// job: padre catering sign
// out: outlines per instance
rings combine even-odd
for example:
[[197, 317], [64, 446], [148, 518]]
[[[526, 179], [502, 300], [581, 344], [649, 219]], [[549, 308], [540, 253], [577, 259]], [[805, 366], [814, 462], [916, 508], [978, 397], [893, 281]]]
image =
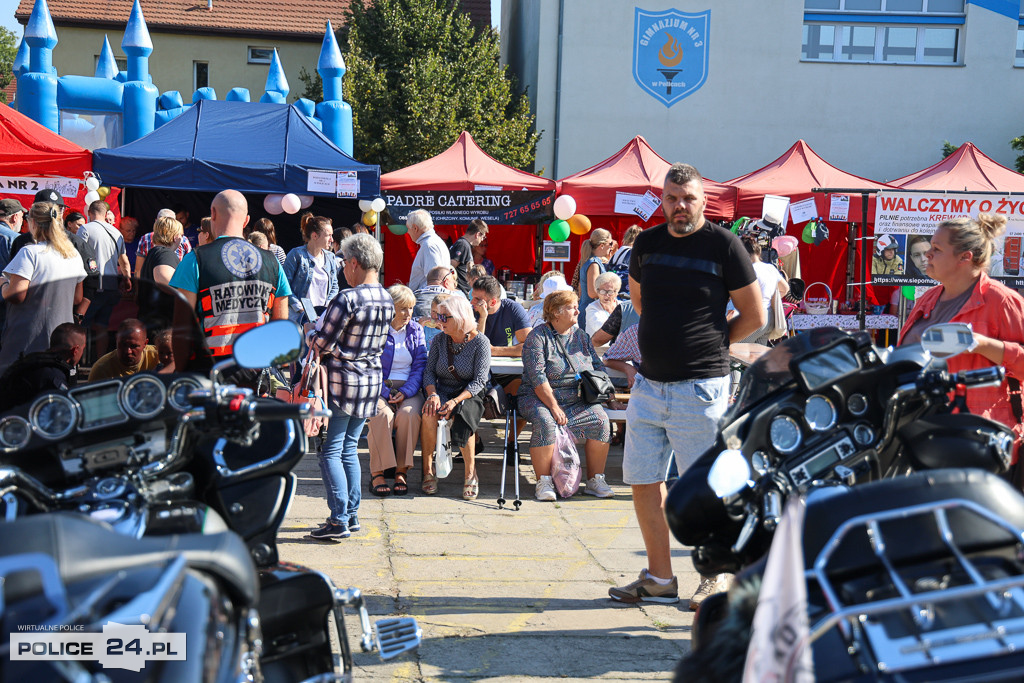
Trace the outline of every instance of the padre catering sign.
[[446, 191], [385, 191], [381, 194], [387, 203], [392, 222], [404, 222], [411, 211], [423, 209], [429, 212], [435, 224], [465, 224], [477, 218], [497, 225], [549, 223], [552, 219], [554, 193], [550, 191], [522, 190], [503, 190], [498, 187], [484, 190]]
[[889, 192], [882, 191], [877, 194], [874, 228], [875, 238], [872, 251], [872, 282], [881, 285], [934, 285], [933, 281], [925, 273], [931, 237], [942, 222], [963, 217], [976, 218], [981, 213], [1004, 214], [1008, 220], [1005, 233], [996, 240], [989, 275], [1011, 287], [1024, 287], [1024, 249], [1024, 195], [965, 193]]

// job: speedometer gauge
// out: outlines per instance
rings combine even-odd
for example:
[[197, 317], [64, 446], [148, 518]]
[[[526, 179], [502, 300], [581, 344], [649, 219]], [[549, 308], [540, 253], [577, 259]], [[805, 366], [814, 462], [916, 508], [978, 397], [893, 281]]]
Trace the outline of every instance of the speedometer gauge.
[[770, 438], [772, 446], [781, 453], [786, 454], [792, 453], [799, 447], [802, 440], [802, 434], [799, 425], [795, 419], [787, 415], [778, 415], [772, 421], [770, 427]]
[[807, 423], [810, 428], [815, 431], [824, 431], [833, 427], [836, 423], [838, 414], [834, 403], [828, 398], [820, 394], [811, 396], [807, 401], [805, 405], [804, 416]]
[[31, 428], [28, 422], [23, 418], [19, 416], [9, 416], [0, 421], [0, 445], [5, 449], [16, 449], [24, 447], [28, 442], [31, 436]]
[[124, 405], [128, 413], [139, 419], [146, 419], [154, 416], [163, 410], [166, 393], [163, 382], [150, 375], [137, 375], [127, 382], [123, 390], [123, 397]]
[[192, 393], [201, 388], [199, 382], [194, 379], [186, 377], [177, 379], [172, 383], [168, 392], [168, 400], [174, 408], [180, 411], [185, 411], [192, 407], [188, 397]]
[[50, 439], [60, 439], [71, 433], [75, 426], [77, 419], [77, 409], [74, 403], [68, 398], [61, 395], [52, 394], [40, 398], [30, 407], [29, 417], [32, 424], [37, 432], [44, 437]]

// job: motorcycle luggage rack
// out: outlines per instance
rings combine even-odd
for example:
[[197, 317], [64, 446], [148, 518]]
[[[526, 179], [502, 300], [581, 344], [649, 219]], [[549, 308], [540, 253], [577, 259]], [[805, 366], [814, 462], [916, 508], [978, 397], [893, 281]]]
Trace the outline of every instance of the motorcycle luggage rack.
[[[1024, 646], [1024, 574], [988, 580], [956, 543], [947, 516], [951, 510], [962, 509], [1003, 530], [1018, 544], [1024, 543], [1024, 532], [977, 503], [961, 499], [948, 499], [919, 505], [861, 515], [845, 521], [833, 534], [816, 557], [812, 568], [805, 571], [806, 579], [817, 581], [832, 612], [813, 625], [806, 644], [811, 644], [837, 625], [848, 644], [860, 640], [860, 653], [874, 656], [871, 662], [879, 673], [892, 673], [966, 660], [996, 656], [1021, 651]], [[913, 592], [900, 575], [886, 551], [887, 544], [879, 523], [892, 520], [904, 520], [915, 516], [932, 518], [942, 543], [949, 554], [944, 561], [954, 560], [946, 575], [957, 569], [969, 580], [965, 585]], [[827, 574], [829, 562], [845, 537], [861, 528], [867, 534], [871, 547], [899, 597], [844, 605]], [[959, 624], [946, 624], [937, 618], [936, 605], [949, 607], [956, 602], [971, 618]]]

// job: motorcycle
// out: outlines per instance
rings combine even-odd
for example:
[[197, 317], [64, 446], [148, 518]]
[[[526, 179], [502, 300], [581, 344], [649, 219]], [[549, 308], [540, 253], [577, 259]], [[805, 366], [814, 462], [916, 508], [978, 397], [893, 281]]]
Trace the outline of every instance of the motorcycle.
[[0, 585], [0, 614], [4, 623], [0, 670], [3, 680], [62, 679], [80, 681], [351, 681], [354, 662], [344, 620], [345, 607], [359, 613], [361, 648], [389, 659], [418, 647], [422, 632], [413, 618], [383, 619], [372, 625], [359, 589], [339, 589], [321, 572], [279, 560], [276, 538], [296, 489], [293, 469], [307, 452], [307, 439], [299, 421], [314, 414], [308, 405], [282, 403], [220, 380], [227, 373], [245, 377], [296, 359], [302, 337], [297, 325], [288, 321], [274, 321], [246, 332], [235, 342], [233, 359], [211, 365], [200, 328], [184, 300], [174, 292], [154, 284], [161, 293], [164, 324], [173, 322], [174, 343], [193, 368], [209, 367], [209, 373], [144, 371], [127, 377], [85, 383], [64, 391], [47, 391], [0, 416]]
[[[672, 490], [666, 510], [676, 538], [696, 539], [695, 564], [701, 572], [739, 571], [732, 591], [706, 598], [695, 618], [692, 654], [680, 665], [676, 680], [740, 680], [768, 551], [786, 499], [793, 496], [807, 497], [802, 536], [810, 633], [797, 647], [810, 648], [817, 680], [999, 680], [1018, 677], [1023, 664], [1016, 639], [1024, 622], [1024, 499], [996, 474], [1007, 469], [1014, 438], [1005, 426], [965, 412], [965, 387], [1002, 382], [1001, 367], [950, 374], [939, 359], [973, 348], [970, 326], [946, 323], [926, 330], [920, 347], [885, 351], [873, 348], [867, 339], [822, 329], [796, 338], [762, 358], [740, 391], [741, 399], [723, 422], [717, 453], [711, 450]], [[698, 500], [707, 502], [710, 496], [718, 503], [694, 518]]]

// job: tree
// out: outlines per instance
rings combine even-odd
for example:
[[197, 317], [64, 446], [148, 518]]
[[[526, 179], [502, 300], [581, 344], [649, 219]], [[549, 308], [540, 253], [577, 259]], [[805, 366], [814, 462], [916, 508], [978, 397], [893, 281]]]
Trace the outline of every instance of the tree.
[[490, 27], [474, 31], [468, 16], [451, 0], [351, 0], [342, 44], [346, 46], [345, 98], [353, 108], [354, 146], [359, 160], [380, 165], [383, 172], [399, 169], [436, 155], [451, 145], [462, 131], [467, 130], [486, 151], [504, 164], [523, 169], [532, 168], [539, 134], [533, 131], [534, 121], [526, 95], [513, 95], [513, 85], [500, 64], [498, 34]]
[[13, 79], [13, 66], [17, 53], [18, 45], [19, 41], [15, 33], [4, 27], [0, 26], [0, 103], [5, 103], [7, 99], [4, 91]]
[[946, 158], [955, 152], [956, 152], [959, 147], [958, 145], [954, 145], [947, 140], [943, 142], [942, 149], [942, 154], [943, 158]]
[[[1011, 148], [1017, 151], [1024, 151], [1024, 136], [1020, 136], [1011, 140], [1010, 143]], [[1024, 173], [1024, 154], [1022, 154], [1017, 156], [1015, 163], [1015, 167], [1018, 172]]]
[[298, 77], [304, 87], [303, 92], [295, 97], [296, 101], [301, 98], [305, 98], [317, 103], [323, 101], [323, 94], [322, 79], [319, 73], [315, 69], [312, 73], [308, 72], [304, 66], [301, 66]]

